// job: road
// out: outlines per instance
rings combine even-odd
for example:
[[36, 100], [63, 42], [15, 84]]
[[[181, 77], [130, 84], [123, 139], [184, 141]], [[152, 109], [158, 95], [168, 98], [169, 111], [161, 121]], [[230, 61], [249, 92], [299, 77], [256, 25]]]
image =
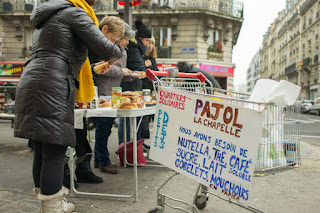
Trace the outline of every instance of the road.
[[[320, 135], [318, 130], [320, 126], [320, 116], [299, 114], [299, 120], [301, 124], [301, 133], [303, 137], [301, 141], [301, 152], [302, 162], [301, 167], [270, 174], [254, 177], [251, 186], [249, 205], [263, 212], [274, 213], [299, 213], [303, 212], [318, 213], [320, 208], [319, 195], [320, 187], [319, 182], [320, 170], [319, 166], [320, 152]], [[33, 153], [26, 148], [27, 140], [13, 137], [13, 131], [9, 121], [0, 120], [0, 171], [1, 175], [0, 188], [0, 212], [37, 212], [39, 204], [36, 197], [32, 192], [32, 166]], [[139, 202], [124, 199], [100, 198], [76, 195], [67, 197], [69, 201], [75, 204], [77, 213], [104, 213], [108, 212], [137, 213], [146, 213], [150, 210], [155, 208], [157, 200], [157, 188], [175, 172], [162, 168], [139, 167]], [[104, 180], [104, 184], [80, 184], [79, 191], [121, 194], [126, 194], [132, 191], [132, 168], [119, 166], [120, 174], [116, 175], [101, 173], [96, 169], [92, 170]], [[191, 203], [197, 186], [196, 182], [180, 174], [176, 179], [169, 182], [162, 192], [175, 198]], [[230, 205], [214, 196], [210, 196], [207, 207], [200, 212], [234, 213], [232, 212], [247, 213], [248, 211], [235, 205]], [[111, 160], [116, 163], [119, 161], [114, 151], [118, 149], [117, 140], [117, 132], [114, 128], [110, 138], [111, 143], [109, 148]], [[166, 213], [176, 213], [177, 211], [166, 207]]]
[[320, 116], [314, 115], [304, 114], [300, 114], [300, 116], [299, 120], [301, 123], [300, 130], [301, 128], [301, 136], [303, 141], [308, 143], [312, 145], [319, 145], [320, 147]]

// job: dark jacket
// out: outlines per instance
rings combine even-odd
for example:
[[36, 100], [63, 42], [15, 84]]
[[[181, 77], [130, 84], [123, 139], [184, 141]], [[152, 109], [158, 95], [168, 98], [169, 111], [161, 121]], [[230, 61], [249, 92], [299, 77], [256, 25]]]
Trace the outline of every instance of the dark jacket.
[[197, 67], [195, 67], [191, 64], [187, 63], [186, 62], [182, 69], [182, 72], [187, 73], [196, 73], [200, 72], [212, 83], [213, 87], [217, 88], [221, 88], [221, 86], [220, 85], [212, 75], [204, 70]]
[[92, 20], [83, 9], [73, 6], [70, 2], [63, 0], [54, 0], [43, 4], [34, 10], [31, 16], [31, 25], [36, 28], [33, 34], [32, 53], [18, 84], [16, 94], [16, 114], [14, 123], [15, 127], [14, 134], [16, 137], [20, 137], [42, 142], [74, 147], [76, 143], [75, 139], [74, 122], [75, 84], [75, 80], [88, 54], [88, 48], [103, 60], [114, 60], [120, 58], [121, 54], [119, 48], [107, 40]]
[[[145, 57], [144, 55], [147, 50], [147, 49], [138, 38], [134, 38], [133, 41], [130, 41], [127, 47], [127, 68], [133, 71], [144, 71], [146, 70], [145, 61]], [[121, 86], [123, 91], [141, 91], [142, 89], [142, 80], [140, 79], [134, 79], [133, 81], [127, 82], [122, 81]]]

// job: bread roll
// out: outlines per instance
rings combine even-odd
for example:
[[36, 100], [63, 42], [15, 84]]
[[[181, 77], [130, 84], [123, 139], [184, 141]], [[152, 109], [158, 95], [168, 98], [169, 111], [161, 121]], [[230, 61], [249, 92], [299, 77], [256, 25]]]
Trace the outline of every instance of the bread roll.
[[102, 107], [111, 107], [111, 102], [109, 101], [107, 101], [103, 103], [99, 106]]
[[131, 105], [123, 105], [125, 106], [121, 106], [117, 109], [133, 109], [133, 106]]
[[122, 103], [121, 105], [120, 103], [119, 109], [137, 109], [138, 107], [136, 103], [132, 103], [126, 104], [128, 103]]
[[144, 103], [139, 103], [141, 104], [137, 104], [138, 108], [143, 108], [144, 107]]
[[109, 63], [107, 62], [103, 62], [105, 63], [102, 63], [98, 65], [93, 67], [93, 70], [98, 74], [100, 74], [104, 68], [108, 66]]
[[120, 104], [130, 104], [131, 103], [131, 99], [126, 97], [121, 97], [120, 102]]
[[122, 96], [126, 96], [135, 97], [139, 96], [139, 93], [130, 91], [124, 91], [126, 92], [122, 92], [121, 95]]
[[132, 104], [133, 103], [138, 103], [138, 99], [140, 99], [136, 97], [132, 97], [130, 99]]

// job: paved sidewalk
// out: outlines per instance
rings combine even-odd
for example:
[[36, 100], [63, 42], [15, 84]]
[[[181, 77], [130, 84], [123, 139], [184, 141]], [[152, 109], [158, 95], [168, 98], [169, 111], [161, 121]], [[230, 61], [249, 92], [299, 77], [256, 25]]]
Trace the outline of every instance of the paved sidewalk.
[[[264, 212], [295, 213], [315, 213], [319, 212], [320, 206], [320, 183], [320, 147], [301, 142], [302, 167], [289, 170], [265, 176], [253, 178], [249, 205]], [[39, 203], [35, 195], [32, 191], [32, 163], [33, 153], [27, 148], [25, 140], [12, 137], [12, 130], [9, 122], [0, 121], [0, 135], [6, 132], [9, 137], [0, 137], [0, 212], [7, 212], [11, 213], [18, 212], [37, 212]], [[67, 196], [68, 201], [73, 202], [76, 206], [76, 212], [81, 213], [130, 213], [134, 212], [139, 213], [146, 213], [156, 207], [156, 195], [158, 187], [174, 172], [165, 168], [152, 168], [138, 167], [139, 187], [139, 202], [133, 202], [133, 199], [122, 199], [74, 195], [76, 196]], [[100, 184], [80, 184], [79, 190], [83, 191], [120, 194], [131, 194], [133, 189], [132, 185], [133, 181], [132, 175], [133, 171], [132, 167], [125, 168], [119, 166], [120, 174], [115, 175], [100, 173], [97, 169], [93, 169], [96, 174], [104, 179], [104, 183]], [[186, 201], [191, 203], [197, 187], [197, 183], [184, 176], [180, 175], [167, 184], [163, 191], [172, 196]], [[239, 212], [248, 212], [247, 210], [231, 204], [214, 196], [210, 196], [207, 207], [200, 211], [205, 213], [218, 212], [224, 213]], [[115, 163], [119, 162], [115, 153], [114, 153], [117, 148], [117, 129], [113, 129], [110, 141], [110, 146], [111, 160]], [[166, 207], [165, 212], [171, 213], [180, 212]]]

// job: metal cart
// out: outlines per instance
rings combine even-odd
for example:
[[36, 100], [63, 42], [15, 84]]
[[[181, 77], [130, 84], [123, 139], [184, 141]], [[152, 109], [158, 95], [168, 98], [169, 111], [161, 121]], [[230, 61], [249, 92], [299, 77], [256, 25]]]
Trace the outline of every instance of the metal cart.
[[[249, 94], [232, 92], [220, 89], [214, 88], [201, 73], [193, 74], [180, 73], [175, 75], [170, 72], [155, 72], [147, 69], [147, 76], [153, 83], [156, 92], [159, 86], [160, 86], [200, 93], [208, 94], [212, 98], [227, 103], [259, 111], [266, 111], [263, 126], [263, 133], [259, 144], [259, 148], [254, 173], [258, 176], [281, 171], [292, 168], [300, 167], [301, 163], [300, 152], [300, 131], [299, 114], [293, 108], [293, 106], [281, 107], [274, 104], [259, 103], [247, 101]], [[209, 191], [205, 185], [199, 184], [194, 197], [192, 205], [186, 202], [172, 197], [161, 192], [162, 188], [173, 178], [180, 173], [175, 173], [162, 184], [157, 191], [157, 204], [156, 209], [148, 213], [160, 213], [164, 212], [166, 206], [185, 212], [191, 212], [167, 202], [169, 200], [176, 202], [185, 204], [192, 208], [192, 212], [199, 212], [199, 209], [205, 208], [207, 204], [209, 194], [216, 196], [224, 200], [253, 212], [263, 212], [253, 207], [248, 206], [220, 196]], [[162, 76], [161, 80], [158, 76]]]

